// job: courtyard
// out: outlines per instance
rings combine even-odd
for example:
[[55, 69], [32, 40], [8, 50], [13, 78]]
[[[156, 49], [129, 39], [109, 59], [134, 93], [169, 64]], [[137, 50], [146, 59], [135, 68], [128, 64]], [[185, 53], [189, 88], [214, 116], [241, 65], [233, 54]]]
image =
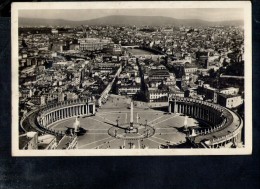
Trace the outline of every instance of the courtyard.
[[[185, 116], [178, 114], [169, 114], [165, 111], [152, 109], [147, 107], [146, 103], [140, 102], [134, 102], [134, 108], [133, 112], [134, 124], [139, 126], [141, 129], [147, 126], [155, 131], [150, 136], [145, 138], [141, 137], [134, 137], [137, 135], [120, 133], [124, 137], [116, 137], [110, 134], [109, 135], [109, 130], [115, 130], [119, 127], [127, 126], [130, 121], [130, 110], [129, 108], [131, 99], [124, 96], [110, 95], [104, 105], [97, 111], [95, 116], [77, 118], [80, 122], [80, 127], [84, 128], [87, 132], [83, 135], [78, 137], [78, 149], [128, 149], [133, 148], [137, 149], [156, 148], [167, 148], [169, 145], [178, 147], [177, 146], [186, 142], [186, 134], [179, 131], [184, 125]], [[76, 118], [74, 117], [50, 125], [50, 128], [60, 131], [63, 131], [72, 126]], [[187, 118], [187, 126], [198, 126], [198, 122], [192, 118]]]

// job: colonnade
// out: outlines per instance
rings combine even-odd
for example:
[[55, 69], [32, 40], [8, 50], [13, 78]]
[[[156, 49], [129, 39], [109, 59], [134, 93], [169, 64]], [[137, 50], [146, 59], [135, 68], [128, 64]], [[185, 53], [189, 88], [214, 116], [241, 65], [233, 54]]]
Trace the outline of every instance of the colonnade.
[[95, 104], [93, 103], [88, 103], [84, 104], [80, 103], [81, 104], [72, 104], [65, 106], [60, 106], [53, 108], [49, 109], [45, 109], [43, 112], [42, 111], [38, 117], [38, 122], [40, 125], [45, 127], [59, 120], [65, 119], [71, 117], [77, 116], [81, 116], [95, 114]]
[[210, 144], [208, 144], [209, 148], [217, 148], [226, 147], [227, 144], [232, 144], [236, 145], [236, 144], [241, 142], [241, 135], [242, 135], [241, 131], [236, 134], [225, 135], [220, 138], [215, 139], [210, 142]]
[[[214, 148], [224, 146], [228, 143], [232, 142], [236, 144], [241, 142], [241, 131], [243, 126], [243, 122], [239, 116], [233, 112], [225, 108], [218, 105], [198, 100], [188, 98], [177, 97], [169, 99], [169, 113], [182, 113], [201, 120], [204, 121], [207, 127], [199, 128], [195, 128], [191, 129], [191, 132], [189, 136], [193, 142], [195, 141], [194, 145], [196, 146]], [[213, 134], [221, 130], [222, 130], [226, 129], [224, 133], [220, 135]], [[199, 144], [203, 140], [203, 145]], [[206, 137], [209, 133], [210, 136]], [[230, 129], [225, 128], [229, 127]], [[204, 141], [207, 139], [207, 142]]]
[[192, 103], [188, 102], [174, 101], [172, 102], [170, 102], [169, 106], [170, 108], [169, 112], [180, 113], [191, 116], [195, 118], [198, 118], [211, 123], [215, 125], [216, 124], [218, 124], [223, 120], [221, 116], [222, 112], [221, 109], [219, 109], [209, 106]]

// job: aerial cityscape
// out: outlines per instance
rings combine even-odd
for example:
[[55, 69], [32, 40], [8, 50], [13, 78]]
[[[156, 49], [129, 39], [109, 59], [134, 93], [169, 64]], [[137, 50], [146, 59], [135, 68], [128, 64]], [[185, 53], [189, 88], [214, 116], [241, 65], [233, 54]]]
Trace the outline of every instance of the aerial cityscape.
[[[195, 10], [178, 9], [178, 15], [182, 12], [190, 12], [190, 16], [179, 18], [168, 10], [163, 14], [156, 14], [158, 10], [143, 13], [119, 10], [99, 11], [99, 16], [95, 17], [93, 11], [77, 11], [68, 14], [53, 10], [48, 14], [47, 10], [39, 11], [32, 11], [31, 16], [29, 10], [20, 11], [18, 27], [19, 61], [19, 150], [110, 149], [176, 149], [205, 148], [209, 149], [224, 148], [244, 148], [245, 142], [244, 125], [244, 100], [245, 96], [244, 77], [244, 23], [237, 10], [230, 10], [229, 14], [233, 16], [226, 20], [221, 18], [214, 20], [209, 14], [217, 15], [218, 11], [227, 19], [228, 10], [200, 10], [203, 20]], [[41, 17], [43, 11], [47, 16]]]

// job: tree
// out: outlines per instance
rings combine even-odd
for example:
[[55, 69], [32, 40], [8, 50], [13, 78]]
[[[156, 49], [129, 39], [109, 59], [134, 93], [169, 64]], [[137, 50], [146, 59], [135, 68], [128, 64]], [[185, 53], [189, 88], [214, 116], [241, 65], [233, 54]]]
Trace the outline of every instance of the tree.
[[148, 102], [147, 101], [147, 97], [144, 91], [140, 91], [138, 92], [133, 96], [133, 100], [140, 101]]
[[215, 69], [211, 69], [207, 72], [209, 73], [209, 77], [212, 78], [216, 78], [216, 80], [219, 74], [219, 72], [214, 70]]
[[24, 39], [23, 38], [22, 43], [23, 48], [27, 48], [28, 47]]

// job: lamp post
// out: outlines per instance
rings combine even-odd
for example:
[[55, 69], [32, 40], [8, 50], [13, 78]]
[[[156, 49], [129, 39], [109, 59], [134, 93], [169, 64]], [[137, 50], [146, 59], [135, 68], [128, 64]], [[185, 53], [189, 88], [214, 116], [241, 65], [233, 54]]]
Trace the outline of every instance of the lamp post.
[[119, 118], [120, 118], [119, 116], [116, 120], [117, 124], [117, 128], [119, 126], [118, 121], [119, 123]]
[[148, 139], [149, 135], [149, 131], [150, 130], [146, 129], [146, 136]]
[[169, 150], [170, 146], [170, 141], [168, 141], [166, 143]]

